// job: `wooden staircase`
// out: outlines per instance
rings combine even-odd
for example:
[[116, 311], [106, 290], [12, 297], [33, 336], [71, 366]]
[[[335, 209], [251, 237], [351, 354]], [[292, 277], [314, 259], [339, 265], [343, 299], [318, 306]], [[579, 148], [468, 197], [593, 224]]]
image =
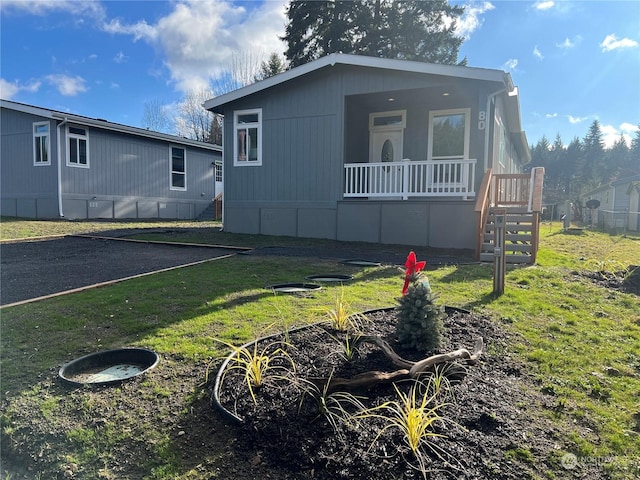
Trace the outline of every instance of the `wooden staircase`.
[[512, 264], [531, 264], [535, 263], [536, 244], [535, 233], [537, 229], [535, 225], [538, 221], [538, 215], [532, 212], [528, 212], [525, 207], [491, 207], [487, 219], [480, 252], [480, 261], [492, 262], [494, 257], [495, 237], [495, 217], [497, 213], [505, 216], [505, 240], [506, 262]]
[[197, 218], [198, 221], [212, 221], [221, 220], [222, 216], [222, 193], [219, 193], [207, 207]]
[[494, 258], [494, 249], [496, 245], [496, 215], [504, 215], [505, 248], [506, 262], [512, 264], [534, 264], [536, 260], [539, 241], [539, 226], [542, 209], [542, 189], [544, 173], [544, 168], [534, 168], [531, 174], [492, 175], [491, 170], [487, 171], [482, 183], [476, 205], [476, 212], [478, 216], [478, 237], [476, 251], [477, 258], [481, 261], [492, 262]]

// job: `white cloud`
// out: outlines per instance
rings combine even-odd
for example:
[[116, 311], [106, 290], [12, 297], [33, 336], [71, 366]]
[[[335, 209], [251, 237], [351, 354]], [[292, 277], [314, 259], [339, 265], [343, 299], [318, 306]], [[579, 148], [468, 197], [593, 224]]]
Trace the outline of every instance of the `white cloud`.
[[19, 81], [11, 82], [7, 81], [4, 79], [0, 78], [0, 98], [4, 99], [9, 100], [15, 97], [19, 92], [24, 91], [28, 92], [33, 93], [38, 91], [41, 85], [41, 81], [32, 81], [27, 84], [20, 84]]
[[54, 11], [68, 12], [77, 17], [89, 17], [97, 19], [102, 19], [105, 15], [105, 11], [101, 3], [93, 0], [39, 0], [35, 1], [15, 0], [2, 0], [0, 3], [0, 10], [4, 13], [23, 13], [42, 16], [46, 15]]
[[157, 39], [157, 32], [156, 28], [148, 24], [144, 20], [132, 25], [123, 25], [119, 19], [113, 19], [111, 22], [103, 24], [102, 29], [108, 33], [130, 35], [134, 37], [134, 42], [143, 39], [151, 43]]
[[113, 60], [114, 60], [115, 63], [123, 63], [127, 61], [129, 57], [125, 55], [123, 55], [125, 54], [121, 51], [117, 53]]
[[630, 146], [637, 127], [627, 123], [622, 123], [619, 128], [611, 125], [601, 125], [601, 129], [602, 137], [605, 148], [610, 148], [622, 137], [628, 146]]
[[575, 117], [571, 115], [566, 115], [566, 116], [571, 124], [577, 124], [585, 121], [589, 119], [590, 118], [589, 116], [581, 117]]
[[135, 24], [124, 24], [119, 20], [114, 20], [102, 27], [106, 32], [132, 36], [134, 41], [141, 40], [151, 45], [162, 53], [165, 58], [165, 63], [178, 89], [183, 91], [192, 90], [199, 91], [209, 86], [211, 82], [227, 74], [231, 64], [238, 52], [258, 52], [262, 56], [274, 51], [281, 53], [284, 49], [284, 44], [278, 37], [284, 35], [286, 2], [267, 1], [260, 3], [248, 2], [246, 7], [236, 5], [227, 0], [188, 0], [175, 4], [171, 13], [152, 24], [142, 21]]
[[565, 40], [561, 43], [556, 43], [556, 47], [563, 49], [569, 49], [573, 48], [578, 44], [581, 42], [582, 38], [580, 35], [576, 35], [573, 39], [565, 38]]
[[616, 49], [629, 48], [633, 48], [639, 46], [638, 42], [629, 38], [617, 39], [616, 34], [612, 34], [606, 36], [600, 46], [603, 52], [611, 51]]
[[541, 52], [538, 48], [537, 44], [534, 48], [533, 53], [534, 57], [538, 58], [538, 59], [542, 60], [544, 57]]
[[[485, 13], [494, 9], [496, 7], [491, 3], [487, 1], [477, 4], [472, 2], [465, 6], [465, 10], [462, 16], [457, 19], [455, 34], [468, 40], [474, 31], [481, 27], [483, 20], [481, 16]], [[453, 19], [445, 19], [445, 24], [450, 25]]]
[[534, 4], [534, 8], [538, 10], [546, 10], [550, 9], [554, 7], [555, 3], [553, 0], [550, 0], [546, 1], [538, 1]]
[[558, 114], [556, 113], [553, 113], [549, 114], [545, 114], [545, 117], [548, 118], [554, 118], [558, 117]]
[[110, 87], [112, 89], [119, 89], [120, 87], [120, 85], [119, 84], [115, 82], [111, 82]]
[[625, 122], [620, 125], [620, 130], [625, 133], [634, 134], [638, 131], [640, 130], [640, 126], [626, 122]]
[[64, 96], [74, 96], [80, 93], [87, 91], [86, 82], [82, 77], [78, 76], [73, 77], [62, 74], [52, 74], [45, 77], [46, 80], [57, 89], [60, 94]]
[[518, 64], [518, 60], [516, 59], [509, 59], [503, 64], [502, 69], [510, 72], [515, 71]]
[[624, 122], [617, 128], [611, 125], [601, 125], [601, 131], [603, 135], [603, 142], [606, 148], [611, 148], [621, 137], [626, 141], [627, 146], [631, 146], [631, 143], [637, 132], [640, 128], [636, 125], [626, 122]]

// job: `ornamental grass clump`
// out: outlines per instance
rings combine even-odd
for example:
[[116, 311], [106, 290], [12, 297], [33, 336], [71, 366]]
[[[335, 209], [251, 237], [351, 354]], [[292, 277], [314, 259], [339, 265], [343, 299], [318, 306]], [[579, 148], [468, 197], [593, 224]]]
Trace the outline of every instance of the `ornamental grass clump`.
[[231, 348], [234, 354], [231, 358], [230, 364], [225, 374], [235, 370], [239, 370], [243, 376], [254, 403], [258, 403], [255, 391], [261, 387], [265, 383], [270, 380], [283, 379], [287, 379], [290, 374], [296, 370], [294, 361], [284, 349], [277, 345], [287, 346], [287, 344], [280, 342], [272, 342], [259, 351], [257, 339], [253, 344], [253, 349], [243, 346], [239, 347], [229, 343], [218, 340], [221, 343]]
[[344, 298], [344, 290], [342, 289], [340, 294], [335, 301], [335, 307], [326, 311], [327, 321], [331, 329], [340, 332], [358, 332], [362, 330], [363, 324], [369, 321], [368, 317], [365, 314], [352, 312]]
[[433, 351], [439, 347], [441, 341], [443, 326], [442, 318], [444, 314], [443, 307], [436, 305], [434, 302], [437, 297], [431, 290], [428, 280], [422, 276], [421, 271], [426, 264], [425, 260], [417, 263], [415, 254], [412, 250], [407, 258], [404, 285], [398, 308], [398, 322], [396, 326], [396, 333], [399, 343], [404, 347], [424, 352]]

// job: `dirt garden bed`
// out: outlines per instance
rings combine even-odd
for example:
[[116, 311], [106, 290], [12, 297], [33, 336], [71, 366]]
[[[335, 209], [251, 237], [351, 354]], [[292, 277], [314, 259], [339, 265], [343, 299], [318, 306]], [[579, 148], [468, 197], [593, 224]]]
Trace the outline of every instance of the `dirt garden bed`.
[[[512, 339], [491, 319], [467, 312], [451, 311], [445, 319], [445, 338], [440, 351], [447, 352], [462, 347], [471, 348], [479, 336], [485, 340], [485, 351], [478, 363], [464, 367], [464, 375], [459, 368], [450, 370], [452, 385], [448, 403], [440, 412], [443, 420], [435, 423], [434, 432], [443, 436], [430, 439], [424, 449], [428, 479], [484, 478], [517, 479], [545, 471], [557, 470], [562, 458], [559, 441], [560, 435], [550, 423], [541, 418], [532, 418], [530, 407], [553, 403], [553, 398], [543, 395], [523, 365], [507, 349]], [[385, 424], [379, 417], [360, 420], [357, 427], [335, 429], [319, 412], [309, 396], [300, 404], [300, 389], [287, 380], [268, 383], [255, 392], [256, 402], [252, 399], [242, 375], [231, 370], [224, 378], [220, 390], [220, 401], [224, 408], [243, 419], [243, 423], [231, 422], [238, 439], [236, 446], [241, 456], [247, 455], [254, 464], [292, 475], [321, 479], [363, 479], [374, 480], [423, 478], [419, 465], [397, 431], [390, 429], [375, 439]], [[345, 362], [335, 338], [336, 334], [321, 325], [290, 332], [286, 349], [296, 367], [296, 377], [349, 377], [366, 370], [390, 370], [388, 359], [375, 347], [364, 345], [353, 362]], [[365, 333], [383, 336], [404, 359], [417, 361], [416, 353], [399, 348], [393, 339], [397, 313], [393, 309], [370, 314]], [[367, 407], [399, 399], [391, 385], [381, 385], [367, 391], [354, 392]], [[594, 479], [603, 478], [599, 472], [580, 471]], [[270, 337], [257, 348], [260, 352], [276, 339]]]

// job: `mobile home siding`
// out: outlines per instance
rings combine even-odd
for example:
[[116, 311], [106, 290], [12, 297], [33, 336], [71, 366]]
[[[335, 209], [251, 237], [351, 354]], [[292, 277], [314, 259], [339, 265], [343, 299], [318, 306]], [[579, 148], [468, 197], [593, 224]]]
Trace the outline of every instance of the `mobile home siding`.
[[[57, 146], [55, 122], [37, 115], [23, 113], [3, 108], [1, 112], [0, 123], [0, 169], [2, 200], [2, 214], [10, 216], [33, 216], [46, 217], [52, 214], [57, 217], [57, 158], [55, 154]], [[34, 165], [34, 154], [33, 123], [49, 121], [50, 165]]]
[[[65, 164], [63, 171], [63, 190], [66, 194], [123, 196], [178, 199], [201, 199], [201, 193], [208, 192], [209, 197], [213, 197], [213, 168], [211, 164], [214, 160], [213, 152], [199, 150], [189, 147], [132, 136], [94, 128], [89, 128], [89, 168], [73, 167]], [[187, 191], [170, 190], [170, 149], [171, 145], [186, 149], [187, 175]], [[62, 152], [66, 159], [66, 144]]]
[[[150, 138], [144, 135], [70, 122], [65, 125], [60, 120], [17, 109], [2, 106], [1, 113], [1, 148], [0, 152], [2, 209], [2, 215], [32, 218], [55, 218], [59, 217], [58, 178], [58, 147], [57, 143], [58, 125], [61, 136], [60, 161], [62, 212], [66, 218], [171, 218], [194, 219], [211, 203], [215, 193], [215, 162], [221, 158], [221, 153], [208, 147], [200, 147], [181, 143], [181, 139]], [[66, 134], [68, 125], [84, 128], [88, 134], [88, 168], [69, 165], [66, 160], [68, 145]], [[50, 155], [51, 165], [33, 165], [33, 122], [49, 121]], [[186, 167], [186, 190], [171, 189], [171, 145], [185, 149]], [[38, 113], [40, 109], [28, 107]], [[42, 109], [44, 115], [52, 113]]]
[[[417, 161], [429, 159], [430, 112], [441, 110], [469, 109], [469, 143], [468, 158], [476, 160], [476, 189], [483, 178], [484, 169], [493, 163], [485, 157], [486, 148], [490, 159], [494, 152], [485, 143], [493, 140], [493, 112], [485, 112], [486, 120], [480, 128], [479, 114], [486, 109], [490, 95], [505, 91], [504, 77], [492, 76], [489, 80], [412, 72], [358, 65], [347, 65], [339, 62], [308, 71], [298, 77], [283, 77], [282, 82], [271, 82], [265, 89], [255, 89], [212, 108], [225, 115], [225, 229], [230, 232], [284, 235], [389, 243], [400, 243], [441, 247], [474, 248], [476, 218], [473, 198], [436, 197], [397, 202], [387, 200], [343, 198], [344, 163], [369, 163], [369, 117], [371, 113], [402, 110], [406, 112], [402, 157]], [[262, 165], [233, 165], [234, 111], [262, 109]]]
[[328, 203], [333, 205], [340, 194], [342, 166], [342, 117], [343, 101], [336, 91], [339, 86], [336, 78], [327, 76], [324, 72], [319, 72], [303, 84], [284, 85], [273, 89], [266, 95], [257, 94], [234, 104], [233, 109], [225, 112], [225, 144], [228, 151], [233, 151], [233, 111], [261, 107], [262, 111], [263, 158], [261, 166], [234, 166], [232, 156], [227, 154], [225, 168], [225, 204], [231, 206], [235, 201], [252, 202], [276, 202], [287, 201]]

